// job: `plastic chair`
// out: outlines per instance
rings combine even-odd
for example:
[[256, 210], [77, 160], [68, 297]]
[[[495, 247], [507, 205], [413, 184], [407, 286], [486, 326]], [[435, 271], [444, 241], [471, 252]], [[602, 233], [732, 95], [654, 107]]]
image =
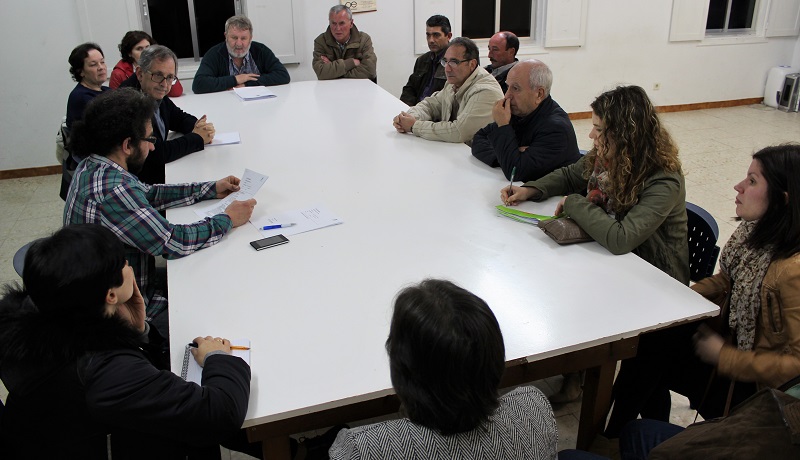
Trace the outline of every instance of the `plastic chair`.
[[687, 201], [686, 206], [688, 221], [688, 240], [690, 256], [689, 260], [690, 272], [690, 279], [696, 282], [706, 277], [713, 275], [716, 262], [721, 249], [716, 245], [719, 235], [719, 228], [714, 218], [704, 209]]

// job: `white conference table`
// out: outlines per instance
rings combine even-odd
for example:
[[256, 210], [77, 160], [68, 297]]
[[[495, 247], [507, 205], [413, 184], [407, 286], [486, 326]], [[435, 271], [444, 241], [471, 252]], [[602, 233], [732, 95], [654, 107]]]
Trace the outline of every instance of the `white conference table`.
[[[500, 188], [508, 185], [499, 169], [493, 169], [474, 159], [466, 145], [435, 142], [395, 132], [390, 120], [406, 106], [382, 88], [366, 80], [304, 81], [271, 88], [278, 98], [243, 103], [233, 92], [183, 96], [173, 101], [198, 117], [206, 113], [218, 132], [240, 131], [241, 144], [209, 147], [166, 166], [168, 183], [211, 180], [252, 169], [270, 177], [258, 194], [253, 218], [322, 203], [345, 222], [339, 225], [289, 237], [291, 243], [257, 252], [248, 243], [262, 237], [250, 223], [231, 231], [219, 244], [168, 264], [172, 371], [179, 372], [185, 344], [200, 334], [251, 339], [252, 390], [245, 425], [251, 440], [263, 440], [266, 458], [288, 458], [288, 434], [397, 410], [385, 350], [393, 299], [399, 289], [428, 277], [447, 278], [485, 299], [497, 316], [504, 336], [508, 369], [504, 384], [513, 384], [589, 367], [578, 444], [585, 448], [604, 421], [615, 360], [635, 355], [638, 333], [717, 313], [717, 307], [633, 254], [614, 256], [596, 242], [560, 247], [537, 228], [496, 216]], [[168, 210], [172, 222], [190, 222], [198, 219], [190, 207]], [[521, 209], [550, 215], [557, 201], [524, 204]]]

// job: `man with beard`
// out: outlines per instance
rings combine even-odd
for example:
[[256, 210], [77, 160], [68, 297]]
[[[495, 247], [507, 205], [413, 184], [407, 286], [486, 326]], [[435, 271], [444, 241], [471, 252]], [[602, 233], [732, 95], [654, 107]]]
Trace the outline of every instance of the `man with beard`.
[[[165, 164], [174, 161], [187, 155], [204, 149], [204, 145], [212, 142], [215, 133], [214, 124], [207, 122], [205, 115], [199, 119], [176, 106], [167, 95], [177, 80], [177, 56], [168, 47], [153, 44], [141, 52], [138, 67], [135, 73], [121, 84], [119, 88], [128, 87], [139, 89], [155, 102], [155, 114], [152, 120], [153, 129], [156, 140], [155, 148], [137, 175], [140, 180], [147, 184], [163, 184], [165, 180]], [[173, 139], [168, 139], [170, 130], [184, 134]]]
[[[224, 197], [239, 189], [240, 180], [232, 175], [217, 181], [172, 185], [145, 185], [133, 175], [144, 163], [156, 140], [151, 122], [154, 112], [152, 99], [133, 89], [119, 89], [106, 92], [92, 101], [87, 107], [83, 120], [73, 123], [71, 145], [82, 159], [78, 166], [68, 192], [63, 219], [64, 224], [95, 223], [111, 229], [125, 245], [126, 258], [132, 268], [146, 304], [147, 320], [153, 320], [166, 310], [166, 299], [163, 292], [157, 288], [160, 280], [155, 276], [155, 256], [176, 259], [217, 243], [230, 230], [247, 222], [256, 203], [254, 199], [233, 202], [220, 214], [189, 224], [172, 224], [158, 212], [171, 207], [191, 205], [198, 201]], [[166, 314], [153, 323], [166, 334]]]
[[251, 21], [245, 16], [237, 15], [228, 19], [225, 24], [225, 41], [210, 48], [203, 57], [192, 84], [192, 91], [197, 94], [224, 91], [235, 87], [252, 86], [269, 86], [286, 84], [290, 82], [289, 73], [270, 49], [261, 43], [251, 41], [253, 28]]

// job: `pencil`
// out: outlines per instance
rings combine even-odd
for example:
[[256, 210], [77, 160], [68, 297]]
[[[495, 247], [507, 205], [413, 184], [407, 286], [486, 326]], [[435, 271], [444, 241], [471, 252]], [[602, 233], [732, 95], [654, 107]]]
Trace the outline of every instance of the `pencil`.
[[232, 350], [250, 350], [250, 347], [241, 346], [231, 345], [230, 348]]

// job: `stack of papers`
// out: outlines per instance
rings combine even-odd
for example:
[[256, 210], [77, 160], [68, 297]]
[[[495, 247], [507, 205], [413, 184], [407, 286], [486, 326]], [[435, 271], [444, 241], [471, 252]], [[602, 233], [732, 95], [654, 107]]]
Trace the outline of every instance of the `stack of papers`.
[[547, 216], [534, 214], [507, 207], [499, 204], [496, 208], [501, 216], [509, 218], [519, 222], [534, 225], [538, 225], [539, 221], [543, 221], [552, 219], [556, 216]]
[[[280, 234], [287, 236], [302, 233], [343, 223], [343, 221], [334, 215], [325, 207], [321, 205], [317, 205], [304, 208], [292, 210], [255, 219], [251, 219], [250, 223], [257, 228], [264, 238]], [[263, 230], [263, 227], [280, 224], [291, 224], [295, 224], [288, 227], [275, 229]]]
[[269, 177], [268, 176], [246, 169], [239, 183], [240, 190], [230, 195], [218, 202], [195, 210], [195, 213], [202, 218], [207, 217], [212, 217], [219, 214], [224, 213], [225, 209], [234, 201], [244, 201], [254, 197]]
[[265, 87], [261, 86], [249, 86], [251, 87], [233, 88], [233, 91], [244, 101], [273, 98], [278, 96]]

